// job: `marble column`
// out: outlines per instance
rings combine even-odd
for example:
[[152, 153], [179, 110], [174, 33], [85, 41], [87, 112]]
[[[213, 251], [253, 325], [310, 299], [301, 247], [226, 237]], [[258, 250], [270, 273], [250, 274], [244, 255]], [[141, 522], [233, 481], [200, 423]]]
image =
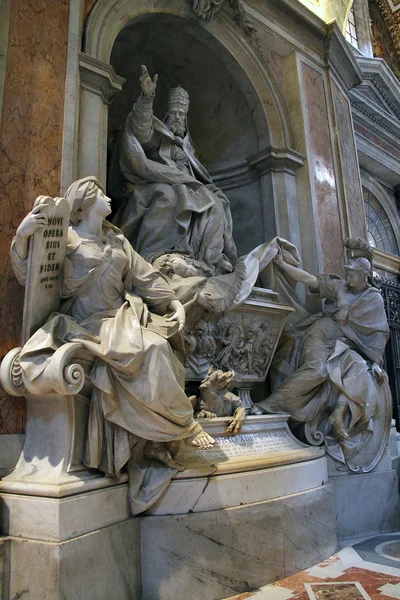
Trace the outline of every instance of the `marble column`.
[[301, 252], [301, 242], [297, 201], [296, 182], [296, 172], [304, 163], [303, 155], [289, 148], [277, 148], [270, 146], [250, 156], [247, 160], [248, 164], [259, 172], [263, 198], [273, 198], [274, 214], [265, 214], [265, 227], [266, 239], [270, 239], [276, 235], [290, 240]]
[[78, 163], [77, 168], [79, 178], [94, 174], [104, 186], [106, 182], [107, 140], [108, 106], [113, 95], [122, 89], [125, 79], [115, 74], [113, 67], [83, 53], [80, 53], [79, 62], [81, 89], [80, 105]]

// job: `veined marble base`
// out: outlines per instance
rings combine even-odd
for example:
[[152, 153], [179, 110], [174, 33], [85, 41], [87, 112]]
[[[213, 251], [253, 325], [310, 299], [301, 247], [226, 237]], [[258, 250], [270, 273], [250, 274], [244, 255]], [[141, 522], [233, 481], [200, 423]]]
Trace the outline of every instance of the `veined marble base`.
[[162, 516], [147, 516], [141, 518], [142, 560], [142, 600], [214, 600], [241, 593], [292, 574], [310, 566], [330, 556], [335, 552], [337, 543], [334, 498], [330, 485], [324, 485], [304, 492], [237, 507], [189, 514]]
[[140, 520], [131, 518], [128, 503], [128, 487], [126, 483], [103, 489], [74, 495], [64, 498], [56, 498], [4, 493], [0, 493], [0, 513], [3, 553], [3, 580], [4, 600], [26, 596], [27, 600], [109, 600], [114, 598], [120, 600], [141, 599], [140, 548]]
[[[390, 468], [384, 468], [391, 464], [389, 456], [385, 455], [375, 471], [365, 474], [356, 474], [348, 472], [341, 473], [333, 468], [334, 465], [329, 465], [329, 478], [335, 494], [336, 506], [337, 531], [339, 539], [361, 537], [383, 532], [396, 531], [400, 530], [400, 505], [397, 472]], [[328, 464], [332, 460], [328, 457]]]
[[183, 479], [179, 478], [173, 479], [168, 489], [159, 501], [148, 510], [145, 514], [164, 515], [194, 513], [238, 506], [277, 498], [319, 487], [328, 482], [326, 457], [314, 459], [299, 463], [232, 474]]
[[22, 537], [9, 537], [4, 540], [4, 560], [3, 587], [5, 599], [25, 598], [29, 600], [64, 600], [68, 599], [85, 600], [137, 600], [141, 599], [140, 582], [140, 526], [138, 518], [129, 520], [82, 535], [61, 543], [34, 540]]

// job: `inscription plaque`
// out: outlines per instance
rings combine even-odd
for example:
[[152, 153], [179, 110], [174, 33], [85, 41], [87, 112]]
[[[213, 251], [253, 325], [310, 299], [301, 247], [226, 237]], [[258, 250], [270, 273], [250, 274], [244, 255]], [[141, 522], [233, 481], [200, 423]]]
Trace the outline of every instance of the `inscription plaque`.
[[62, 198], [53, 198], [46, 196], [39, 196], [33, 206], [43, 205], [42, 213], [46, 214], [48, 221], [46, 227], [37, 230], [35, 234], [30, 236], [24, 309], [24, 316], [22, 342], [25, 343], [31, 336], [45, 321], [51, 312], [58, 310], [60, 300], [61, 271], [65, 255], [69, 221], [69, 214], [70, 210], [68, 202]]
[[277, 432], [273, 433], [267, 432], [252, 434], [241, 434], [234, 437], [217, 437], [215, 447], [210, 450], [196, 450], [196, 454], [209, 461], [220, 461], [239, 458], [243, 459], [252, 457], [261, 456], [276, 452], [287, 452], [296, 449], [296, 444], [282, 432]]

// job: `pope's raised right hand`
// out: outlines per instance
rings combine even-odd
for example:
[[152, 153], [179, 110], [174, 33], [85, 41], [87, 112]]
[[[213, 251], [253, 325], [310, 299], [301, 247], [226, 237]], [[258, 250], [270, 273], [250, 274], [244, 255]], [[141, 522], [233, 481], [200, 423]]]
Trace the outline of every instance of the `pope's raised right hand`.
[[156, 74], [152, 80], [150, 76], [146, 66], [142, 64], [141, 68], [142, 74], [139, 80], [140, 82], [142, 92], [145, 96], [150, 97], [154, 97], [158, 79], [158, 74]]

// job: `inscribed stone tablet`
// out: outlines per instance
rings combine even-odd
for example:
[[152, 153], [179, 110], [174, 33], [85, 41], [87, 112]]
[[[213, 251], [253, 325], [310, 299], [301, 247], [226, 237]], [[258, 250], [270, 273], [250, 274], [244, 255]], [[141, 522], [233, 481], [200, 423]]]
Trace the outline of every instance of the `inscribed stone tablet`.
[[37, 329], [41, 327], [51, 313], [58, 310], [60, 299], [61, 271], [65, 257], [70, 208], [68, 202], [62, 198], [53, 198], [45, 196], [39, 196], [33, 206], [43, 205], [42, 213], [47, 215], [48, 223], [46, 227], [38, 230], [29, 240], [29, 247], [23, 321], [22, 340], [24, 344]]

